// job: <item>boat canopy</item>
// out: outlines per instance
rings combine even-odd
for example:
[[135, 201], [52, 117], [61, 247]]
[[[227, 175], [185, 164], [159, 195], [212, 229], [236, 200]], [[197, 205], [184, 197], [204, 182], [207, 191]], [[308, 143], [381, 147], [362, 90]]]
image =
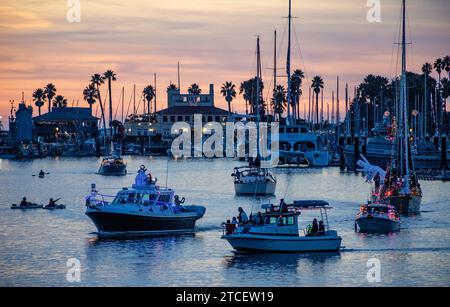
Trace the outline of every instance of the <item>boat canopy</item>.
[[[287, 204], [287, 207], [295, 208], [300, 209], [331, 209], [328, 202], [320, 200], [299, 200], [293, 202], [295, 203], [291, 204]], [[260, 207], [263, 209], [270, 209], [274, 207], [276, 208], [280, 206], [278, 205], [268, 204], [264, 204]]]

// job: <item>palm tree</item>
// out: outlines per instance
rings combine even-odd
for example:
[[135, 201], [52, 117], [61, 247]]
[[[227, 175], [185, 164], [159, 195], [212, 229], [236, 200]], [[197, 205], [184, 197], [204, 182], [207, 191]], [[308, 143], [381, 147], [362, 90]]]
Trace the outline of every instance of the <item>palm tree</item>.
[[277, 85], [274, 91], [274, 96], [271, 101], [272, 102], [272, 106], [275, 114], [278, 114], [278, 120], [280, 121], [283, 113], [287, 105], [287, 101], [286, 92], [285, 88], [281, 85]]
[[445, 67], [445, 65], [442, 60], [440, 58], [436, 60], [433, 65], [434, 67], [434, 68], [438, 74], [439, 78], [439, 83], [441, 83], [441, 75], [442, 71]]
[[232, 100], [236, 97], [236, 92], [235, 87], [237, 86], [231, 82], [226, 82], [222, 85], [221, 92], [228, 104], [228, 111], [230, 115], [231, 113], [231, 104]]
[[67, 107], [67, 100], [64, 96], [60, 95], [59, 95], [57, 96], [56, 96], [52, 104], [53, 108], [62, 108]]
[[448, 75], [448, 79], [450, 79], [450, 56], [445, 56], [442, 60], [443, 64], [443, 68], [444, 68]]
[[242, 82], [239, 89], [239, 94], [244, 96], [243, 97], [246, 105], [246, 113], [248, 116], [248, 106], [250, 102], [251, 98], [251, 84], [249, 80]]
[[96, 103], [96, 99], [99, 97], [97, 89], [96, 90], [94, 83], [93, 85], [92, 83], [83, 90], [83, 97], [84, 99], [89, 105], [91, 113], [92, 115], [92, 105]]
[[98, 95], [99, 103], [101, 111], [102, 117], [103, 126], [106, 130], [106, 121], [105, 116], [104, 109], [101, 97], [100, 86], [105, 83], [104, 82], [105, 80], [103, 76], [99, 74], [94, 74], [91, 78], [91, 84], [92, 84], [96, 87]]
[[44, 89], [44, 92], [46, 96], [48, 103], [48, 112], [52, 111], [51, 110], [51, 103], [53, 99], [56, 94], [57, 91], [55, 86], [51, 83], [48, 83]]
[[293, 73], [291, 77], [291, 95], [292, 99], [291, 104], [292, 104], [293, 112], [295, 116], [299, 117], [300, 103], [300, 98], [302, 94], [302, 88], [301, 90], [302, 82], [305, 76], [303, 71], [299, 69], [298, 69], [293, 72]]
[[433, 68], [431, 64], [427, 62], [422, 67], [422, 71], [424, 75], [424, 93], [425, 97], [424, 102], [424, 121], [425, 127], [424, 126], [425, 135], [428, 131], [428, 124], [427, 126], [428, 120], [427, 116], [428, 114], [429, 101], [428, 90], [428, 80]]
[[168, 92], [170, 90], [178, 90], [178, 88], [175, 84], [171, 83], [170, 84], [167, 88]]
[[316, 117], [317, 125], [319, 122], [319, 95], [324, 86], [324, 84], [323, 79], [319, 76], [315, 76], [312, 81], [312, 83], [311, 87], [316, 95]]
[[201, 94], [202, 90], [200, 88], [198, 84], [194, 83], [188, 88], [188, 93], [192, 95], [197, 95]]
[[117, 80], [116, 75], [112, 70], [108, 70], [103, 74], [104, 79], [108, 80], [109, 101], [109, 118], [110, 134], [111, 138], [113, 136], [112, 119], [113, 110], [112, 101], [112, 81], [116, 81]]
[[151, 103], [155, 96], [155, 92], [153, 86], [149, 85], [145, 87], [143, 91], [144, 98], [147, 102], [147, 109], [148, 117], [150, 120], [150, 109]]
[[35, 104], [38, 108], [39, 116], [41, 115], [41, 108], [44, 104], [45, 97], [45, 93], [44, 89], [36, 89], [33, 94], [33, 99], [35, 103]]

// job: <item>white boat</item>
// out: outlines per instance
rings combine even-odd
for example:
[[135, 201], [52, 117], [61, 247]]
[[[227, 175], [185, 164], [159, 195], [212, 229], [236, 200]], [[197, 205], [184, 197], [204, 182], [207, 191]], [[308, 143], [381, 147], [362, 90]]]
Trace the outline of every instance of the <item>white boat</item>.
[[276, 190], [277, 181], [275, 177], [269, 169], [254, 167], [236, 167], [232, 175], [234, 177], [234, 181], [235, 193], [239, 195], [274, 195]]
[[331, 155], [325, 139], [322, 135], [310, 132], [306, 126], [300, 125], [292, 125], [290, 126], [282, 126], [279, 128], [280, 154], [280, 164], [288, 164], [305, 165], [317, 167], [325, 167], [330, 165], [331, 161]]
[[100, 175], [121, 176], [126, 175], [127, 171], [127, 169], [126, 171], [127, 165], [123, 160], [120, 155], [117, 149], [114, 148], [114, 144], [112, 142], [111, 144], [110, 151], [110, 155], [102, 159], [101, 165], [98, 172]]
[[[329, 229], [328, 223], [327, 210], [330, 209], [329, 204], [323, 201], [295, 201], [292, 205], [286, 205], [284, 209], [279, 206], [267, 205], [262, 206], [265, 212], [261, 213], [262, 219], [255, 223], [239, 225], [234, 231], [224, 234], [221, 238], [228, 241], [233, 248], [238, 251], [273, 252], [336, 252], [340, 251], [342, 238], [338, 236], [337, 231]], [[304, 230], [302, 236], [299, 232], [298, 218], [302, 211], [306, 210], [319, 210], [322, 218], [323, 225], [323, 230], [312, 230], [308, 228]]]
[[124, 188], [110, 201], [106, 201], [109, 197], [98, 192], [93, 183], [91, 194], [86, 197], [86, 214], [93, 222], [97, 228], [99, 236], [134, 235], [155, 235], [194, 232], [196, 221], [204, 216], [206, 208], [201, 206], [188, 206], [182, 205], [185, 199], [180, 199], [175, 193], [173, 189], [160, 187], [156, 185], [156, 181], [152, 180], [151, 176], [147, 175], [145, 167], [141, 166], [134, 183], [131, 188]]
[[387, 204], [379, 203], [368, 203], [360, 207], [360, 211], [357, 215], [356, 219], [356, 223], [359, 228], [360, 232], [367, 233], [384, 233], [395, 232], [400, 231], [401, 224], [399, 215], [395, 207]]
[[104, 157], [102, 160], [98, 173], [102, 175], [106, 175], [119, 176], [126, 175], [127, 170], [126, 169], [127, 165], [126, 164], [120, 156], [110, 156], [108, 157]]

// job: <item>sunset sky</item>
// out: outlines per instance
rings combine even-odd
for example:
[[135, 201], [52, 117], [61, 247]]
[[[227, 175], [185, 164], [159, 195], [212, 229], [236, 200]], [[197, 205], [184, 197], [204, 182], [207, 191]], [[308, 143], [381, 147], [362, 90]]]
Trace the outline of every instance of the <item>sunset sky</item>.
[[[118, 103], [122, 86], [125, 86], [125, 100], [128, 104], [134, 82], [139, 94], [145, 85], [153, 82], [153, 73], [158, 74], [158, 109], [166, 106], [165, 89], [170, 81], [177, 83], [177, 61], [181, 62], [181, 85], [184, 92], [191, 83], [198, 82], [204, 91], [208, 91], [208, 83], [214, 83], [216, 87], [217, 105], [225, 108], [226, 104], [218, 92], [223, 81], [232, 81], [237, 84], [253, 76], [256, 69], [255, 53], [256, 35], [261, 36], [263, 71], [266, 87], [271, 87], [273, 60], [273, 30], [279, 30], [279, 68], [285, 65], [287, 36], [285, 32], [288, 0], [138, 0], [130, 1], [108, 0], [81, 0], [81, 23], [70, 23], [66, 21], [67, 0], [1, 0], [0, 5], [0, 115], [4, 118], [9, 114], [9, 100], [19, 101], [24, 90], [26, 102], [30, 102], [32, 91], [51, 82], [55, 84], [59, 94], [64, 95], [71, 105], [73, 100], [79, 100], [79, 106], [87, 106], [82, 97], [82, 90], [88, 83], [91, 75], [111, 69], [117, 73], [118, 81], [113, 84], [114, 101]], [[392, 77], [396, 74], [397, 49], [395, 45], [400, 19], [400, 0], [381, 0], [381, 23], [369, 23], [366, 19], [368, 8], [365, 0], [293, 0], [293, 15], [299, 18], [294, 20], [292, 69], [299, 68], [307, 73], [307, 85], [315, 74], [321, 75], [325, 81], [325, 99], [329, 101], [338, 74], [341, 79], [342, 104], [344, 85], [347, 81], [352, 88], [370, 73]], [[420, 71], [422, 64], [450, 54], [450, 0], [408, 0], [409, 38], [413, 44], [408, 48], [409, 70]], [[244, 106], [240, 96], [234, 103], [242, 111]], [[307, 86], [305, 86], [303, 100], [307, 101]], [[106, 85], [101, 93], [105, 97]]]

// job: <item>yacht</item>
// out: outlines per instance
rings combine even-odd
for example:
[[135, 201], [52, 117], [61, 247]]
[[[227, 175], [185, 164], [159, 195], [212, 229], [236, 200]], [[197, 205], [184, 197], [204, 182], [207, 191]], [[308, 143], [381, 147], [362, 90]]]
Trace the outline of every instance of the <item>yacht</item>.
[[356, 223], [359, 228], [360, 232], [369, 233], [384, 233], [395, 232], [400, 231], [400, 218], [398, 213], [394, 206], [382, 203], [370, 203], [361, 206], [360, 211], [357, 215], [356, 219]]
[[97, 228], [99, 236], [130, 235], [151, 235], [172, 234], [194, 232], [196, 221], [202, 218], [206, 211], [206, 207], [190, 205], [191, 206], [183, 205], [186, 199], [178, 197], [173, 189], [158, 186], [147, 171], [142, 165], [131, 188], [123, 188], [111, 201], [107, 201], [108, 196], [99, 193], [96, 189], [95, 184], [92, 185], [91, 193], [86, 198], [86, 215], [90, 218]]
[[331, 161], [331, 155], [325, 139], [322, 135], [310, 132], [306, 126], [300, 125], [288, 125], [286, 126], [280, 126], [279, 131], [280, 153], [280, 165], [287, 164], [306, 165], [316, 167], [325, 167], [330, 165]]
[[[327, 210], [331, 209], [328, 203], [323, 201], [296, 201], [292, 204], [283, 206], [263, 205], [262, 208], [266, 212], [259, 214], [260, 219], [257, 223], [239, 224], [236, 229], [223, 234], [222, 239], [227, 240], [232, 247], [238, 251], [280, 252], [336, 252], [340, 251], [342, 239], [335, 230], [331, 230], [328, 225], [328, 221]], [[300, 235], [299, 230], [298, 218], [302, 212], [307, 210], [319, 210], [324, 228], [322, 231], [314, 231], [307, 227]]]
[[274, 195], [275, 193], [277, 181], [275, 177], [269, 169], [249, 166], [245, 166], [243, 167], [236, 167], [232, 175], [234, 177], [234, 181], [235, 193], [239, 195]]

